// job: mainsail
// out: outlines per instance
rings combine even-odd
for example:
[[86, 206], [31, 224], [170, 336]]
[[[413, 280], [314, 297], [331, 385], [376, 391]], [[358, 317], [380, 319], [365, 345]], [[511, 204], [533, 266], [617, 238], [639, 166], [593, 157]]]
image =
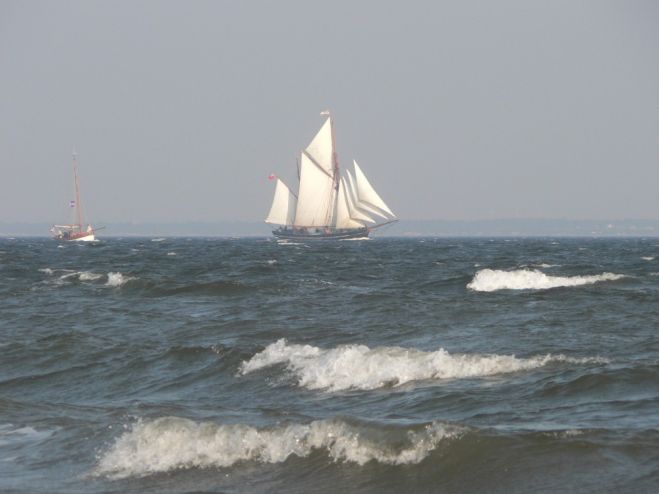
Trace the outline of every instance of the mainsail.
[[300, 177], [298, 199], [295, 217], [293, 225], [307, 227], [321, 227], [329, 224], [331, 218], [332, 208], [332, 192], [334, 180], [333, 176], [310, 159], [307, 154], [303, 152], [301, 157], [300, 166]]
[[[328, 116], [321, 128], [309, 144], [300, 154], [298, 176], [299, 184], [297, 197], [281, 180], [277, 179], [274, 200], [265, 222], [282, 226], [273, 233], [279, 235], [300, 236], [314, 234], [323, 238], [349, 237], [351, 232], [367, 235], [369, 230], [397, 220], [395, 215], [374, 189], [357, 163], [353, 160], [354, 176], [347, 169], [345, 177], [341, 177], [336, 156], [333, 121], [328, 112], [322, 112]], [[385, 222], [377, 223], [374, 217], [383, 218]]]

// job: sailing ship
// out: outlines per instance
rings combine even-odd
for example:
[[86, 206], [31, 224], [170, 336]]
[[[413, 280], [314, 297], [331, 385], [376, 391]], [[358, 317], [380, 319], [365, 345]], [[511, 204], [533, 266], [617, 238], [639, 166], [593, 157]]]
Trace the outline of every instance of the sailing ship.
[[80, 196], [78, 174], [78, 169], [77, 154], [74, 150], [73, 155], [74, 189], [75, 189], [75, 199], [70, 201], [69, 205], [73, 212], [73, 220], [72, 224], [64, 225], [54, 225], [50, 230], [55, 240], [64, 242], [67, 241], [84, 241], [88, 242], [96, 240], [95, 232], [102, 228], [94, 229], [89, 223], [85, 229], [83, 218], [83, 211]]
[[372, 230], [397, 221], [396, 216], [376, 192], [357, 163], [353, 160], [354, 171], [346, 170], [345, 176], [341, 176], [336, 150], [333, 119], [326, 110], [320, 114], [327, 117], [323, 125], [311, 142], [301, 153], [298, 164], [298, 177], [299, 183], [297, 196], [279, 177], [271, 175], [269, 179], [276, 179], [275, 193], [271, 208], [265, 222], [278, 227], [273, 230], [273, 234], [278, 238], [311, 240], [330, 239], [351, 239], [367, 237]]

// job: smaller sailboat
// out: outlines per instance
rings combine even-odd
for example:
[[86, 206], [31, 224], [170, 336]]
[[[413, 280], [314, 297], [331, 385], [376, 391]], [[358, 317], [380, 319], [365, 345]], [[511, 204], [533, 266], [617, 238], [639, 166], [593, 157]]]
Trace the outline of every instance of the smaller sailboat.
[[286, 239], [320, 240], [329, 239], [341, 240], [367, 237], [372, 230], [397, 221], [396, 216], [380, 197], [370, 183], [356, 161], [353, 161], [354, 173], [346, 170], [345, 177], [341, 175], [336, 151], [333, 122], [328, 110], [320, 114], [327, 117], [323, 125], [309, 145], [301, 153], [298, 168], [299, 183], [297, 195], [281, 180], [272, 174], [269, 179], [276, 179], [275, 195], [266, 222], [278, 227], [272, 231], [276, 237]]
[[69, 202], [69, 206], [72, 210], [73, 216], [73, 220], [71, 224], [63, 225], [54, 225], [50, 230], [55, 240], [64, 242], [69, 241], [80, 241], [91, 242], [96, 241], [95, 232], [101, 228], [94, 229], [91, 224], [87, 224], [87, 227], [84, 227], [85, 224], [83, 216], [83, 211], [80, 197], [78, 171], [77, 153], [74, 150], [73, 155], [74, 189], [75, 189], [75, 199]]

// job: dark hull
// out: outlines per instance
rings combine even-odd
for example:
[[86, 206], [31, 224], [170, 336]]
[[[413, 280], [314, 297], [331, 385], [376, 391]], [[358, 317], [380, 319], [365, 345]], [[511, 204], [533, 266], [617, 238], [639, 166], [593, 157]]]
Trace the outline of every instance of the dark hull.
[[367, 228], [346, 230], [336, 230], [312, 232], [306, 231], [280, 228], [272, 231], [277, 238], [296, 240], [335, 240], [352, 239], [368, 237], [369, 231]]

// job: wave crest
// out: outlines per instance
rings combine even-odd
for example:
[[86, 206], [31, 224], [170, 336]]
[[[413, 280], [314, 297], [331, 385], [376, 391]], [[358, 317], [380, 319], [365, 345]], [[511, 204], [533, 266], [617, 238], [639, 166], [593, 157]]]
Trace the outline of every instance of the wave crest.
[[518, 358], [513, 355], [452, 354], [441, 348], [433, 352], [397, 347], [382, 347], [371, 349], [364, 345], [348, 345], [326, 350], [308, 345], [288, 345], [285, 339], [280, 339], [241, 364], [239, 372], [243, 375], [267, 367], [284, 363], [288, 370], [295, 374], [300, 385], [309, 389], [325, 389], [331, 391], [338, 391], [350, 389], [370, 390], [388, 386], [399, 386], [412, 381], [482, 377], [538, 368], [552, 362], [587, 363], [602, 363], [606, 361], [599, 358], [573, 358], [562, 355], [548, 355], [525, 358]]
[[323, 451], [335, 461], [353, 462], [362, 465], [370, 461], [394, 465], [419, 463], [444, 439], [455, 437], [465, 431], [462, 427], [434, 422], [411, 428], [387, 428], [386, 434], [382, 433], [382, 426], [363, 424], [353, 424], [341, 419], [318, 420], [307, 424], [293, 424], [267, 428], [258, 428], [242, 424], [220, 425], [208, 422], [199, 423], [186, 419], [174, 417], [166, 417], [153, 420], [141, 420], [121, 436], [100, 459], [94, 474], [117, 478], [147, 475], [181, 469], [217, 467], [228, 467], [240, 461], [256, 461], [264, 463], [282, 463], [290, 456], [307, 457], [315, 451]]
[[574, 276], [569, 277], [553, 276], [547, 275], [537, 270], [529, 270], [525, 269], [509, 271], [485, 269], [477, 272], [473, 279], [466, 287], [475, 291], [483, 291], [488, 292], [506, 289], [516, 290], [533, 289], [547, 289], [561, 287], [571, 287], [592, 284], [603, 281], [613, 281], [626, 277], [623, 275], [606, 272], [598, 275]]
[[106, 285], [114, 287], [118, 287], [123, 285], [129, 281], [136, 279], [129, 276], [125, 276], [120, 272], [108, 272]]

